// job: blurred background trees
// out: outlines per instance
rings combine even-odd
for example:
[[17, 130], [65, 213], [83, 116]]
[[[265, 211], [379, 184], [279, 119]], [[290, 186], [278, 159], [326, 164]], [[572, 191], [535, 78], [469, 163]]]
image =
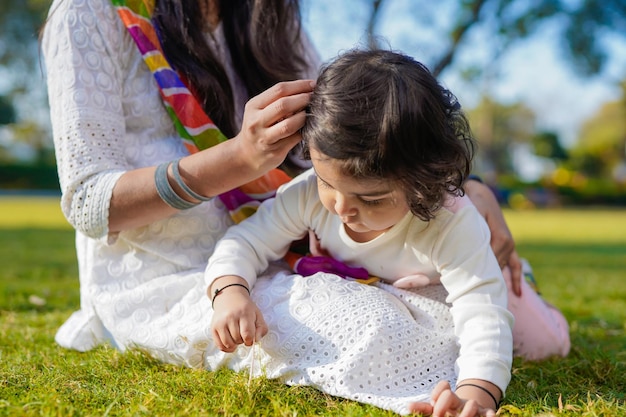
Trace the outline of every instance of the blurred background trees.
[[0, 5], [0, 188], [57, 188], [51, 137], [46, 105], [46, 96], [43, 69], [40, 59], [38, 31], [44, 21], [50, 4], [50, 0], [1, 0]]
[[[558, 40], [559, 57], [579, 77], [593, 78], [603, 75], [617, 52], [626, 57], [626, 3], [622, 0], [463, 0], [348, 0], [325, 2], [330, 8], [320, 13], [333, 13], [342, 8], [350, 17], [338, 25], [325, 18], [312, 23], [307, 16], [324, 7], [321, 0], [301, 0], [306, 29], [313, 34], [323, 32], [328, 39], [344, 38], [347, 25], [357, 26], [358, 32], [370, 45], [419, 52], [419, 58], [439, 77], [456, 77], [479, 93], [470, 107], [464, 104], [479, 143], [476, 171], [492, 184], [504, 188], [503, 199], [513, 196], [527, 204], [533, 204], [533, 189], [540, 189], [560, 196], [556, 201], [597, 202], [626, 202], [626, 68], [612, 82], [621, 95], [619, 99], [607, 102], [586, 121], [574, 120], [581, 125], [572, 141], [566, 143], [560, 132], [542, 127], [537, 122], [541, 111], [520, 100], [500, 101], [490, 88], [508, 72], [506, 58], [511, 51], [539, 33]], [[57, 187], [52, 183], [25, 181], [25, 166], [37, 171], [35, 177], [42, 178], [41, 167], [55, 167], [48, 115], [44, 73], [38, 42], [38, 31], [45, 19], [51, 0], [1, 0], [0, 5], [0, 188], [36, 188]], [[343, 49], [359, 43], [359, 39], [344, 39], [343, 47], [324, 51], [331, 56]], [[317, 41], [318, 48], [328, 48], [330, 43]], [[467, 93], [455, 88], [455, 93], [462, 99]], [[390, 31], [395, 33], [393, 43], [388, 45]], [[556, 200], [536, 199], [537, 205]]]
[[[536, 113], [523, 102], [501, 103], [490, 94], [489, 85], [498, 76], [500, 62], [509, 49], [525, 41], [550, 24], [554, 28], [551, 33], [558, 37], [561, 58], [580, 77], [594, 77], [602, 74], [616, 50], [626, 57], [626, 46], [615, 50], [613, 42], [617, 39], [624, 45], [626, 38], [626, 3], [622, 0], [585, 0], [577, 1], [555, 0], [444, 0], [440, 2], [415, 1], [412, 8], [404, 9], [420, 29], [431, 28], [430, 36], [413, 37], [412, 42], [422, 55], [430, 58], [429, 67], [438, 78], [453, 70], [470, 82], [482, 83], [480, 99], [473, 108], [466, 110], [479, 144], [476, 169], [489, 183], [506, 188], [503, 198], [526, 205], [566, 201], [594, 203], [626, 203], [626, 71], [614, 82], [615, 88], [621, 90], [621, 99], [605, 103], [598, 112], [583, 124], [569, 150], [557, 132], [540, 130], [536, 125]], [[397, 21], [398, 17], [386, 13], [397, 0], [362, 0], [371, 4], [367, 28], [369, 45], [386, 47], [385, 42], [378, 38], [380, 28], [389, 27], [389, 21]], [[478, 65], [471, 60], [461, 58], [470, 52], [483, 57]], [[524, 172], [533, 165], [535, 178], [531, 181], [524, 181]], [[438, 18], [443, 12], [455, 16], [450, 20]], [[547, 192], [554, 192], [560, 199], [545, 197]], [[410, 30], [406, 30], [405, 37], [411, 38]]]

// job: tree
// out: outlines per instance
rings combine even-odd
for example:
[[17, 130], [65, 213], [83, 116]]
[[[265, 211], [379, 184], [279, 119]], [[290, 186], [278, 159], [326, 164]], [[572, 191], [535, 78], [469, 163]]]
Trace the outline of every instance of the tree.
[[564, 147], [562, 146], [556, 133], [547, 131], [543, 131], [536, 134], [532, 137], [532, 146], [534, 154], [538, 156], [559, 161], [564, 161], [568, 159], [568, 154]]
[[622, 166], [626, 161], [626, 79], [622, 84], [622, 99], [607, 103], [590, 119], [584, 124], [577, 141], [571, 151], [576, 167], [589, 176], [601, 176], [609, 178], [613, 175], [616, 168]]
[[607, 63], [608, 53], [604, 41], [607, 33], [617, 34], [622, 37], [626, 36], [626, 3], [622, 0], [587, 0], [578, 2], [578, 7], [568, 11], [569, 19], [564, 31], [564, 43], [571, 59], [575, 63], [575, 67], [584, 75], [593, 75], [599, 73]]
[[5, 125], [16, 122], [16, 115], [15, 110], [12, 103], [6, 96], [0, 95], [0, 125]]
[[10, 162], [17, 156], [16, 150], [28, 149], [27, 155], [32, 155], [36, 163], [51, 163], [50, 153], [51, 143], [46, 120], [37, 120], [38, 110], [45, 110], [45, 86], [42, 81], [43, 68], [40, 64], [40, 60], [38, 32], [45, 19], [51, 0], [1, 0], [0, 5], [0, 75], [3, 81], [0, 85], [0, 123], [7, 125], [1, 130], [3, 147], [0, 151], [0, 161]]
[[33, 76], [39, 68], [38, 32], [45, 19], [51, 0], [1, 0], [0, 5], [0, 44], [0, 65], [6, 69], [7, 75], [14, 74], [11, 78], [12, 92], [24, 91], [28, 88], [29, 76]]
[[[489, 44], [480, 44], [483, 53], [488, 47], [494, 60], [513, 43], [534, 33], [540, 25], [549, 20], [559, 21], [561, 29], [561, 40], [570, 62], [576, 71], [585, 76], [594, 75], [601, 72], [607, 61], [608, 53], [605, 41], [608, 34], [626, 39], [626, 3], [622, 0], [585, 0], [572, 2], [567, 0], [443, 0], [436, 2], [415, 0], [408, 3], [417, 27], [428, 25], [435, 28], [436, 36], [444, 45], [433, 58], [429, 66], [437, 77], [449, 67], [462, 49], [475, 46], [466, 42], [471, 32], [479, 28], [488, 34]], [[400, 3], [397, 0], [363, 0], [371, 5], [369, 20], [367, 27], [370, 45], [376, 45], [376, 31], [385, 18], [385, 7]], [[436, 17], [442, 13], [457, 17], [449, 27], [436, 27], [441, 20]], [[418, 50], [429, 50], [427, 39]]]
[[516, 103], [507, 105], [498, 103], [488, 96], [484, 96], [479, 104], [474, 108], [466, 112], [479, 146], [478, 161], [482, 166], [478, 167], [481, 172], [487, 172], [496, 177], [501, 175], [514, 173], [512, 158], [513, 148], [518, 145], [530, 144], [535, 133], [535, 116], [532, 110], [520, 103]]

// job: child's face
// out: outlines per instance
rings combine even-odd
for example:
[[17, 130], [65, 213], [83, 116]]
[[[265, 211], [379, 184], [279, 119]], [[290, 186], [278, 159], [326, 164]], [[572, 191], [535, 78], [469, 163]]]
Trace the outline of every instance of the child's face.
[[318, 180], [318, 193], [321, 201], [325, 208], [332, 213], [338, 215], [346, 227], [347, 234], [356, 241], [363, 242], [371, 240], [388, 230], [403, 218], [409, 210], [404, 194], [394, 183], [381, 180], [366, 180], [356, 179], [342, 173], [339, 161], [327, 157], [311, 147], [310, 152], [311, 158]]

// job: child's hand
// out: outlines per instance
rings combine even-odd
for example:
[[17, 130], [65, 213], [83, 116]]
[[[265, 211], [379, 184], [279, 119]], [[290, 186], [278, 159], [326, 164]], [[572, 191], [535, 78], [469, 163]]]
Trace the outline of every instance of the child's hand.
[[[267, 333], [268, 329], [262, 314], [250, 297], [248, 291], [239, 285], [227, 287], [214, 298], [213, 305], [214, 312], [211, 325], [214, 342], [219, 349], [225, 352], [233, 352], [241, 344], [249, 346], [258, 341]], [[221, 280], [212, 287], [224, 288]]]
[[446, 381], [440, 381], [431, 393], [432, 403], [422, 402], [417, 402], [409, 404], [409, 411], [413, 413], [436, 417], [450, 416], [467, 417], [485, 416], [486, 417], [496, 417], [495, 410], [482, 407], [473, 399], [467, 400], [459, 398], [451, 389], [450, 384]]

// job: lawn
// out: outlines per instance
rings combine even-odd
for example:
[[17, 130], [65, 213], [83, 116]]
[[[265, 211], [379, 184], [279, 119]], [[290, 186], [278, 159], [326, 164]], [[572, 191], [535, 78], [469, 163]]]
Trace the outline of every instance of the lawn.
[[[54, 344], [54, 333], [58, 327], [79, 305], [77, 272], [72, 231], [60, 213], [58, 200], [53, 198], [2, 198], [0, 202], [0, 356], [0, 416], [268, 416], [300, 416], [319, 415], [342, 416], [391, 416], [395, 414], [353, 402], [331, 397], [305, 387], [290, 387], [261, 378], [249, 382], [247, 376], [226, 371], [212, 373], [163, 365], [138, 352], [122, 354], [106, 346], [85, 354], [64, 350]], [[569, 320], [573, 348], [569, 357], [537, 363], [515, 360], [512, 380], [499, 415], [512, 416], [626, 416], [626, 210], [590, 210], [505, 211], [506, 217], [516, 237], [519, 253], [531, 261], [543, 295], [563, 311]]]

